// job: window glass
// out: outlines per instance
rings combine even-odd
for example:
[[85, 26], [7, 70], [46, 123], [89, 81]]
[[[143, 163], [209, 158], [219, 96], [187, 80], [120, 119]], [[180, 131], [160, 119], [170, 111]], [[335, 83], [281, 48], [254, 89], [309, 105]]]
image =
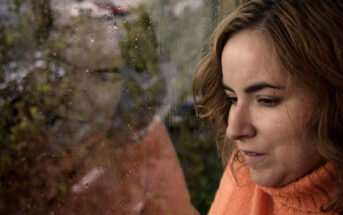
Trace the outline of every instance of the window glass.
[[28, 0], [0, 0], [0, 178], [0, 214], [198, 214], [206, 214], [212, 201], [222, 173], [222, 169], [214, 138], [210, 131], [208, 123], [196, 118], [191, 90], [192, 77], [203, 54], [210, 34], [221, 15], [230, 12], [239, 2], [214, 0]]

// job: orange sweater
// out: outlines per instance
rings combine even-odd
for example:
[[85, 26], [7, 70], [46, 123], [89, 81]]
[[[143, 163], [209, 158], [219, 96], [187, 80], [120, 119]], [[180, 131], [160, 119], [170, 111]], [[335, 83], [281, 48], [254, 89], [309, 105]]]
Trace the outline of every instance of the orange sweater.
[[250, 178], [249, 167], [246, 165], [237, 171], [237, 183], [233, 177], [230, 168], [226, 168], [214, 201], [209, 212], [209, 215], [290, 215], [319, 214], [326, 214], [319, 211], [321, 206], [327, 204], [329, 200], [333, 198], [335, 190], [336, 173], [334, 167], [329, 163], [326, 164], [300, 179], [292, 183], [280, 188], [269, 188], [256, 185]]

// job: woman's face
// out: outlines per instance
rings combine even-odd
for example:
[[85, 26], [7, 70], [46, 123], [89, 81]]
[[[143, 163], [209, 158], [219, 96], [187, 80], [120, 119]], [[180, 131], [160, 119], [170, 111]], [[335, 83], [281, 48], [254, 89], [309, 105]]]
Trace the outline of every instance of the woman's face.
[[269, 44], [258, 31], [242, 31], [233, 36], [225, 45], [222, 55], [222, 62], [223, 84], [225, 92], [232, 103], [229, 112], [228, 125], [226, 133], [229, 139], [234, 140], [250, 169], [250, 174], [253, 181], [261, 186], [276, 187], [287, 184], [305, 175], [318, 166], [323, 161], [315, 149], [315, 138], [306, 132], [306, 125], [312, 114], [315, 102], [311, 93], [302, 86], [291, 81], [278, 67], [272, 59], [271, 48]]

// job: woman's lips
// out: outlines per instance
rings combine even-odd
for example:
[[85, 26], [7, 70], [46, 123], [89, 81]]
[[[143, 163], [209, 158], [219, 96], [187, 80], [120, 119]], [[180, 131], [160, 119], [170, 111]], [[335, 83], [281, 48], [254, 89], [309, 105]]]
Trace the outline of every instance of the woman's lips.
[[246, 163], [250, 166], [256, 164], [256, 163], [261, 161], [265, 158], [265, 154], [263, 153], [254, 152], [250, 151], [241, 150], [241, 152], [244, 157]]

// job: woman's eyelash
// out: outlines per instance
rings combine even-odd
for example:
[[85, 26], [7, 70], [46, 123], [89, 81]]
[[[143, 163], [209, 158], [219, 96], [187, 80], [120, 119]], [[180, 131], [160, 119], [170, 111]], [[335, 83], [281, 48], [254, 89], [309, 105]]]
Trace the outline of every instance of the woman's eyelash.
[[[264, 106], [269, 107], [273, 107], [279, 104], [280, 104], [281, 100], [280, 98], [261, 98], [257, 100], [258, 103]], [[238, 101], [237, 97], [233, 97], [229, 96], [227, 97], [227, 101], [231, 103], [232, 104], [237, 104], [237, 99]]]
[[237, 98], [236, 97], [232, 97], [228, 96], [227, 99], [231, 104], [236, 104], [237, 102]]
[[263, 105], [268, 107], [272, 107], [278, 105], [281, 101], [281, 99], [277, 98], [260, 98], [262, 99], [258, 99], [258, 103], [262, 104]]

